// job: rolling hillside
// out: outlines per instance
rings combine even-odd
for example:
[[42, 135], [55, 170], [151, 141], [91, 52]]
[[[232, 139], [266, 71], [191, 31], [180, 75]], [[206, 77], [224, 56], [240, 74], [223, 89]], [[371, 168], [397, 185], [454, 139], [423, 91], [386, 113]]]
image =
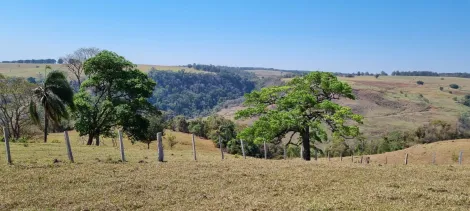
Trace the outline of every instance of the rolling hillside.
[[[360, 76], [353, 78], [340, 77], [340, 80], [346, 81], [353, 87], [357, 100], [341, 100], [339, 103], [352, 107], [353, 111], [362, 115], [365, 117], [364, 123], [361, 127], [363, 132], [373, 138], [397, 130], [403, 131], [412, 129], [434, 120], [445, 120], [454, 125], [460, 113], [466, 111], [470, 111], [470, 108], [456, 102], [455, 98], [459, 99], [466, 94], [470, 94], [470, 79], [464, 78], [444, 77], [446, 78], [435, 77], [393, 76], [382, 76], [377, 79], [372, 76]], [[220, 110], [220, 115], [233, 119], [234, 115], [237, 110], [243, 109], [243, 105]], [[461, 89], [453, 89], [448, 86], [453, 83], [458, 84]], [[424, 85], [416, 85], [418, 80], [424, 81]], [[266, 72], [259, 72], [258, 76], [266, 76]], [[244, 120], [243, 123], [248, 123], [252, 122]], [[440, 87], [443, 87], [443, 91], [440, 91]], [[287, 81], [291, 79], [283, 79]]]
[[[43, 74], [46, 64], [29, 64], [21, 63], [23, 64], [13, 63], [0, 63], [0, 73], [7, 76], [30, 77], [38, 77], [39, 74]], [[140, 71], [147, 72], [153, 67], [158, 70], [168, 70], [177, 71], [183, 69], [188, 72], [200, 72], [205, 73], [204, 71], [200, 71], [192, 68], [176, 66], [170, 66], [152, 65], [140, 64], [136, 66]], [[67, 68], [62, 65], [58, 64], [52, 64], [51, 67], [55, 70], [61, 70], [67, 72]]]

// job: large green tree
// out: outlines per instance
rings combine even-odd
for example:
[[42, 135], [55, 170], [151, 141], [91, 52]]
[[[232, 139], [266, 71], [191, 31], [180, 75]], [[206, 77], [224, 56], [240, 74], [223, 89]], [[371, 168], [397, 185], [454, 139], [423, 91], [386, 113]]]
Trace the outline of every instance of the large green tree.
[[113, 132], [110, 130], [116, 127], [122, 128], [128, 137], [133, 141], [145, 139], [149, 121], [143, 116], [152, 115], [160, 115], [156, 110], [147, 100], [151, 95], [156, 83], [139, 70], [138, 70], [134, 64], [113, 52], [107, 51], [102, 51], [94, 57], [87, 60], [84, 64], [84, 71], [88, 79], [81, 84], [80, 90], [74, 99], [77, 109], [74, 115], [76, 119], [75, 128], [81, 135], [88, 135], [88, 145], [92, 144], [94, 138], [96, 138], [96, 145], [99, 145], [99, 139], [100, 135], [108, 136]]
[[248, 141], [253, 141], [257, 143], [279, 139], [285, 137], [287, 133], [291, 133], [291, 140], [295, 133], [300, 134], [300, 140], [303, 147], [303, 159], [310, 160], [310, 154], [311, 142], [320, 141], [326, 141], [329, 137], [336, 138], [350, 138], [358, 135], [359, 131], [357, 124], [362, 122], [362, 116], [353, 113], [349, 107], [339, 105], [335, 100], [341, 97], [355, 99], [352, 93], [352, 89], [347, 83], [339, 81], [333, 74], [322, 72], [312, 72], [305, 76], [295, 78], [283, 86], [277, 86], [265, 88], [245, 95], [245, 105], [249, 107], [236, 113], [236, 119], [257, 117], [258, 118], [253, 125], [243, 130], [238, 137]]
[[[73, 97], [74, 93], [67, 80], [66, 76], [61, 71], [52, 71], [47, 74], [43, 84], [33, 89], [34, 96], [29, 105], [29, 110], [31, 118], [36, 124], [40, 125], [40, 106], [42, 109], [44, 118], [44, 142], [47, 142], [47, 137], [49, 126], [49, 120], [55, 128], [60, 128], [60, 123], [62, 119], [68, 119], [69, 117], [67, 106], [73, 110], [74, 108]], [[47, 65], [44, 71], [51, 70], [51, 66]]]

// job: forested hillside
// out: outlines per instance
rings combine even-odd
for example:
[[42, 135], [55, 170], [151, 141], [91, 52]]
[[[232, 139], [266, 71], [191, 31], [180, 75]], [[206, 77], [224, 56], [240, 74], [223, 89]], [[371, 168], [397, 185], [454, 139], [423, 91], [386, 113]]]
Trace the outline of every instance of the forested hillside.
[[189, 73], [182, 71], [149, 71], [148, 76], [154, 80], [157, 84], [152, 97], [148, 101], [161, 110], [168, 112], [170, 116], [177, 115], [183, 115], [188, 117], [192, 117], [209, 114], [215, 106], [225, 101], [239, 98], [245, 94], [255, 89], [256, 85], [255, 77], [250, 77], [249, 73], [240, 74], [224, 71], [212, 74]]

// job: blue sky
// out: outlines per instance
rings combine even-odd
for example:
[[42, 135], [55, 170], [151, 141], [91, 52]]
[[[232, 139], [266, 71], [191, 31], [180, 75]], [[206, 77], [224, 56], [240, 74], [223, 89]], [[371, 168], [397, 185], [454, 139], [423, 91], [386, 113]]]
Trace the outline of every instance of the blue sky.
[[47, 0], [41, 1], [3, 0], [0, 9], [0, 60], [11, 60], [37, 58], [57, 58], [78, 48], [91, 46], [114, 51], [135, 63], [144, 64], [176, 65], [194, 63], [240, 66], [258, 66], [291, 69], [354, 72], [359, 71], [428, 70], [442, 72], [470, 71], [470, 0], [460, 1], [398, 1], [314, 1], [274, 1], [238, 0], [198, 1], [194, 0], [152, 1], [103, 1], [57, 1]]

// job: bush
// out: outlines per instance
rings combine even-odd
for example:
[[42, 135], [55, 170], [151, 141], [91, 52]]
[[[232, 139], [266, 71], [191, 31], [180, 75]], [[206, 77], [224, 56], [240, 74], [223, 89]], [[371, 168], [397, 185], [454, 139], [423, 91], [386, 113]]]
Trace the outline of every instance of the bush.
[[458, 156], [455, 152], [452, 154], [452, 161], [457, 162], [458, 162], [459, 158], [459, 154]]
[[440, 78], [440, 80], [444, 80], [444, 78]]
[[439, 88], [441, 92], [442, 91], [445, 89], [442, 87]]
[[424, 82], [422, 81], [417, 81], [417, 84], [420, 85], [424, 85]]
[[458, 100], [457, 97], [453, 97], [453, 100], [456, 101]]
[[176, 141], [176, 137], [170, 133], [169, 132], [166, 136], [166, 138], [168, 142], [168, 144], [171, 150], [178, 142]]
[[55, 139], [50, 142], [52, 143], [60, 143], [60, 141]]
[[453, 94], [453, 92], [452, 91], [448, 91], [449, 94]]
[[455, 89], [459, 89], [459, 85], [455, 84], [450, 84], [449, 87]]

